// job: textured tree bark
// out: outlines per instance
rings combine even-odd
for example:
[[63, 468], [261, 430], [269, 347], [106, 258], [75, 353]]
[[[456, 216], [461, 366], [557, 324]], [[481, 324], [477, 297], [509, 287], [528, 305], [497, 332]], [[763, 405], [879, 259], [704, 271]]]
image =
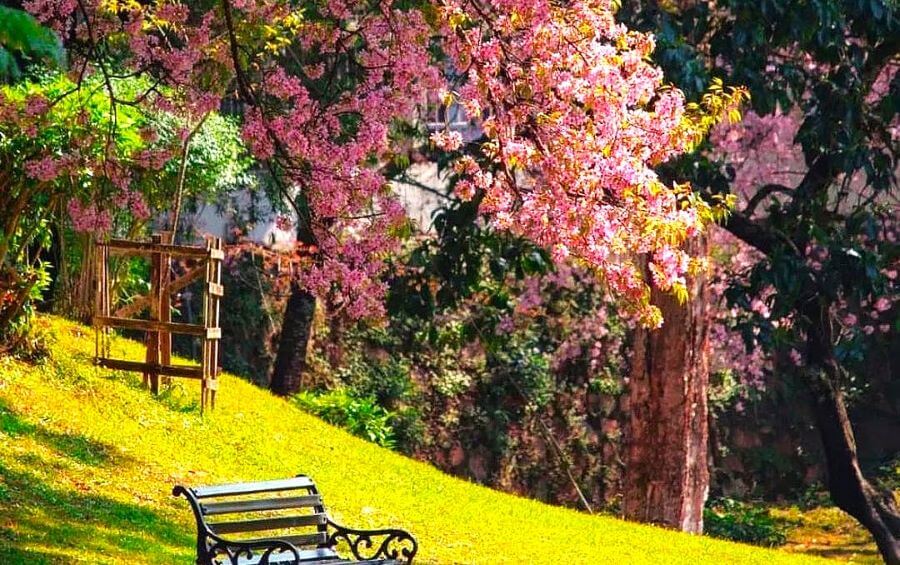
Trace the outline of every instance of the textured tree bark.
[[294, 281], [285, 310], [279, 339], [279, 343], [269, 388], [276, 394], [283, 396], [294, 394], [300, 390], [302, 383], [302, 377], [307, 368], [307, 354], [312, 332], [316, 303], [315, 297], [300, 285]]
[[[665, 320], [661, 328], [651, 331], [640, 329], [636, 332], [630, 376], [627, 413], [623, 514], [628, 519], [658, 524], [688, 532], [701, 533], [703, 528], [703, 511], [709, 485], [708, 452], [708, 407], [707, 403], [709, 318], [708, 282], [704, 274], [688, 281], [691, 300], [683, 305], [669, 294], [653, 291], [651, 301], [661, 309]], [[688, 243], [688, 252], [705, 255], [709, 250], [706, 238], [698, 238]]]
[[811, 300], [803, 315], [811, 322], [806, 345], [807, 372], [813, 399], [815, 416], [826, 458], [828, 486], [832, 499], [836, 505], [859, 521], [873, 536], [883, 558], [888, 565], [900, 565], [900, 514], [891, 491], [880, 491], [865, 479], [859, 464], [855, 439], [842, 392], [839, 385], [841, 372], [833, 350], [832, 326], [827, 308]]

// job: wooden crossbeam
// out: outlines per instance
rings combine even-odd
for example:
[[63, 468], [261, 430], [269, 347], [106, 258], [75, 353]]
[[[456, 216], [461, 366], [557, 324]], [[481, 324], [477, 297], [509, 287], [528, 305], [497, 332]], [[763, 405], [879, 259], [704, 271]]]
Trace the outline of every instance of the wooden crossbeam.
[[[166, 285], [163, 290], [163, 294], [173, 294], [185, 288], [196, 280], [202, 278], [205, 273], [205, 266], [199, 266], [180, 276]], [[113, 315], [117, 317], [127, 318], [138, 313], [146, 308], [150, 305], [150, 296], [141, 296], [140, 298], [118, 309]]]
[[205, 336], [207, 335], [207, 329], [204, 325], [182, 323], [178, 322], [167, 322], [152, 320], [133, 319], [110, 316], [95, 316], [93, 319], [93, 325], [97, 327], [114, 327], [123, 329], [127, 329], [149, 331], [161, 331], [179, 334]]
[[111, 254], [120, 255], [151, 255], [155, 253], [164, 254], [176, 257], [189, 257], [201, 259], [207, 258], [218, 259], [224, 258], [224, 252], [216, 253], [212, 253], [212, 250], [186, 245], [179, 245], [150, 242], [140, 242], [117, 239], [110, 239], [109, 241], [99, 243], [108, 247]]
[[113, 370], [117, 370], [139, 372], [151, 372], [161, 375], [185, 378], [190, 378], [203, 379], [203, 366], [179, 365], [168, 365], [149, 363], [138, 361], [131, 361], [99, 357], [94, 362], [99, 366]]

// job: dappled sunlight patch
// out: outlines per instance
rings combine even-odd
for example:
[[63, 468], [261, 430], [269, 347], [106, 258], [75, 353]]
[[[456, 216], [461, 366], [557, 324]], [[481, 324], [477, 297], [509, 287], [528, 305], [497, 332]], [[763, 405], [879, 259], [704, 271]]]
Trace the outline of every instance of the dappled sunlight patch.
[[793, 506], [788, 508], [778, 508], [771, 511], [773, 515], [786, 521], [791, 524], [785, 549], [789, 551], [814, 555], [856, 564], [879, 565], [882, 561], [870, 536], [855, 520], [837, 508], [816, 507], [805, 511]]

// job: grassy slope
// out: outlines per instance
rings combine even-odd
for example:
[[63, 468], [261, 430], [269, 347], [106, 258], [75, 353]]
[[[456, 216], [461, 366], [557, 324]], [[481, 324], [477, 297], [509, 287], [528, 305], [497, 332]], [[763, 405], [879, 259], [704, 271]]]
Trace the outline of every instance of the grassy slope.
[[[420, 541], [420, 563], [686, 563], [764, 563], [768, 565], [815, 562], [810, 558], [681, 534], [604, 517], [596, 517], [503, 494], [444, 475], [428, 465], [399, 456], [329, 426], [237, 378], [223, 376], [217, 409], [201, 419], [196, 408], [197, 384], [183, 381], [155, 400], [140, 387], [136, 377], [97, 370], [90, 365], [93, 343], [91, 330], [55, 319], [40, 319], [58, 336], [52, 360], [36, 367], [0, 358], [0, 563], [113, 562], [191, 563], [192, 520], [185, 502], [170, 497], [171, 485], [284, 477], [302, 472], [312, 475], [321, 486], [332, 514], [347, 524], [362, 526], [397, 525], [410, 529]], [[114, 355], [138, 359], [140, 347], [121, 339], [114, 344]]]

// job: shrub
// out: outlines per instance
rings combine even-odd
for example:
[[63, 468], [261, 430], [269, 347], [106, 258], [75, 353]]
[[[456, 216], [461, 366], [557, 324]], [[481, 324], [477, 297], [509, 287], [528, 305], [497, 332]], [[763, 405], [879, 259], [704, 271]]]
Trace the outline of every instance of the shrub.
[[[348, 352], [345, 363], [337, 372], [341, 384], [351, 397], [373, 402], [373, 407], [390, 416], [389, 427], [392, 433], [390, 444], [380, 444], [411, 455], [423, 444], [426, 431], [421, 408], [421, 398], [412, 377], [408, 360], [401, 355], [394, 355], [387, 353], [394, 345], [389, 336], [377, 330], [370, 330], [361, 332], [351, 331], [343, 343]], [[356, 434], [368, 438], [367, 434]], [[384, 355], [377, 355], [378, 350]]]
[[708, 503], [704, 513], [704, 527], [706, 535], [741, 542], [771, 547], [782, 545], [786, 543], [786, 526], [770, 515], [768, 509], [761, 507], [727, 498], [721, 498]]
[[322, 393], [304, 391], [293, 397], [300, 408], [317, 416], [329, 423], [343, 427], [354, 434], [380, 446], [394, 449], [396, 445], [395, 433], [392, 424], [394, 414], [379, 406], [373, 397], [357, 397], [342, 388]]

